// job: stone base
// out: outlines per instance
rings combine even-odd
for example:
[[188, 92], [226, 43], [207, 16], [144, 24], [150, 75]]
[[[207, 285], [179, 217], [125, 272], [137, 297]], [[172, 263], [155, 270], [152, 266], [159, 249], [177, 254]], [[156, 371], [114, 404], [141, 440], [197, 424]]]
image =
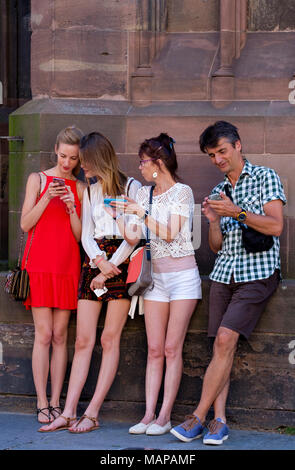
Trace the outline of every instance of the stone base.
[[[272, 298], [249, 341], [240, 340], [234, 362], [231, 378], [231, 386], [227, 406], [228, 421], [238, 427], [274, 429], [281, 425], [294, 425], [295, 333], [294, 315], [295, 305], [295, 281], [289, 281], [280, 287]], [[0, 406], [2, 411], [21, 412], [35, 412], [36, 401], [31, 366], [31, 358], [34, 339], [34, 329], [31, 314], [20, 304], [9, 299], [3, 292], [3, 284], [5, 276], [1, 275], [0, 296], [1, 304], [0, 351], [2, 351], [0, 369]], [[132, 422], [143, 416], [145, 395], [145, 374], [147, 350], [144, 318], [137, 315], [134, 320], [129, 318], [122, 334], [120, 363], [114, 382], [103, 405], [102, 414], [108, 419], [119, 419]], [[190, 323], [183, 350], [183, 372], [181, 384], [173, 411], [173, 420], [182, 421], [185, 415], [192, 412], [200, 396], [204, 374], [211, 358], [211, 350], [206, 333], [208, 313], [208, 280], [203, 277], [203, 298], [196, 310]], [[104, 312], [99, 321], [97, 332], [97, 342], [94, 350], [89, 374], [81, 396], [79, 415], [84, 410], [95, 389], [101, 357], [100, 337], [104, 321]], [[75, 312], [70, 319], [68, 344], [69, 360], [62, 395], [64, 400], [67, 390], [71, 364], [74, 352], [75, 330]], [[159, 404], [161, 403], [163, 391], [160, 391]], [[50, 381], [47, 389], [50, 396]]]
[[[229, 406], [226, 408], [227, 416], [227, 422], [230, 428], [237, 429], [274, 431], [281, 427], [294, 427], [295, 411], [273, 410], [265, 410], [258, 408], [236, 408]], [[132, 423], [136, 423], [143, 417], [145, 410], [145, 402], [120, 401], [110, 400], [106, 399], [103, 405], [100, 414], [101, 420]], [[0, 395], [0, 404], [1, 412], [32, 414], [32, 419], [36, 419], [36, 397], [20, 396]], [[195, 404], [180, 404], [176, 402], [172, 414], [172, 418], [173, 426], [183, 422], [186, 416], [192, 413]], [[88, 401], [80, 401], [77, 410], [77, 416], [82, 416], [88, 405]], [[207, 420], [213, 419], [214, 415], [212, 408], [208, 413]], [[61, 405], [64, 406], [64, 400], [61, 400]], [[157, 408], [159, 409], [160, 403]]]

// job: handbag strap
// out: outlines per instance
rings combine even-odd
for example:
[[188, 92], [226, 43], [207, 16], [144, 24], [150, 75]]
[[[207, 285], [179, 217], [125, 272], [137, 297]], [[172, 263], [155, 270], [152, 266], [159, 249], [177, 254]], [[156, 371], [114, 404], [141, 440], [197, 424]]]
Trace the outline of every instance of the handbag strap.
[[[233, 199], [229, 189], [229, 187], [227, 183], [224, 186], [224, 191], [227, 197], [229, 197], [232, 202], [233, 202]], [[241, 229], [245, 228], [245, 225], [243, 224], [239, 221], [237, 221]]]
[[[149, 235], [150, 231], [147, 225], [146, 240], [146, 245], [147, 259], [150, 260], [151, 260], [151, 252], [150, 243], [150, 239]], [[156, 186], [151, 186], [149, 200], [149, 207], [147, 212], [149, 212], [151, 209], [153, 195], [154, 187]]]
[[[36, 223], [33, 229], [32, 235], [30, 240], [30, 244], [28, 249], [25, 261], [24, 268], [25, 269], [27, 264], [29, 253], [31, 248], [34, 235], [37, 223]], [[24, 232], [22, 232], [21, 239], [21, 243], [19, 255], [18, 266], [20, 266], [20, 261], [22, 250], [23, 243], [24, 239]], [[37, 174], [39, 174], [40, 182], [40, 186], [38, 191], [37, 200], [40, 196], [41, 192], [41, 186], [42, 182], [40, 173]]]

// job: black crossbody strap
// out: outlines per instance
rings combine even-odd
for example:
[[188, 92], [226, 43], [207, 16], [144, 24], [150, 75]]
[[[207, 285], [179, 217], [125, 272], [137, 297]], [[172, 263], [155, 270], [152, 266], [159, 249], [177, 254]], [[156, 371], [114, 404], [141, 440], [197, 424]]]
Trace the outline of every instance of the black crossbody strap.
[[230, 201], [233, 201], [233, 199], [230, 192], [228, 184], [225, 184], [224, 187], [224, 191], [227, 197], [228, 197], [232, 200]]
[[[229, 197], [232, 202], [233, 202], [233, 199], [230, 192], [228, 184], [225, 184], [224, 187], [224, 191], [227, 197]], [[245, 225], [239, 221], [236, 222], [238, 222], [240, 227], [243, 228], [245, 228]]]
[[[150, 246], [150, 238], [149, 233], [150, 235], [150, 231], [147, 225], [146, 242], [147, 259], [149, 260], [151, 259]], [[151, 186], [149, 200], [149, 205], [148, 212], [151, 212], [152, 200], [153, 196], [154, 186]]]

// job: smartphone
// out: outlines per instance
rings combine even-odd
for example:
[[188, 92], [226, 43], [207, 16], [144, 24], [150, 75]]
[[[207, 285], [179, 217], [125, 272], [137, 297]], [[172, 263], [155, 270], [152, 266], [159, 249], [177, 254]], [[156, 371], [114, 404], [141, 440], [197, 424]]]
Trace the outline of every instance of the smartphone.
[[208, 199], [211, 200], [222, 200], [222, 197], [218, 194], [211, 194], [213, 195], [209, 195]]
[[123, 202], [127, 202], [127, 200], [126, 199], [114, 198], [104, 198], [104, 204], [109, 206], [111, 202], [116, 201]]
[[98, 298], [99, 297], [100, 297], [108, 291], [108, 290], [105, 286], [101, 289], [95, 289], [94, 292]]
[[65, 180], [61, 178], [57, 177], [53, 177], [53, 183], [58, 183], [60, 187], [61, 186], [65, 186]]

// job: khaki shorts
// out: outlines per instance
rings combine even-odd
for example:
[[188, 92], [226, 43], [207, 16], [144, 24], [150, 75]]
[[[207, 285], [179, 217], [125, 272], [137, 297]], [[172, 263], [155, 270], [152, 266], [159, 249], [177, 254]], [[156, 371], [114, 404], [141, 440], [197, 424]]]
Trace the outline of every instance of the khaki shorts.
[[230, 284], [226, 284], [218, 282], [212, 281], [209, 300], [209, 313], [208, 336], [215, 337], [220, 326], [235, 331], [248, 339], [263, 312], [268, 301], [277, 288], [280, 280], [280, 274], [278, 269], [268, 278], [254, 281], [244, 282], [234, 282], [232, 277]]

